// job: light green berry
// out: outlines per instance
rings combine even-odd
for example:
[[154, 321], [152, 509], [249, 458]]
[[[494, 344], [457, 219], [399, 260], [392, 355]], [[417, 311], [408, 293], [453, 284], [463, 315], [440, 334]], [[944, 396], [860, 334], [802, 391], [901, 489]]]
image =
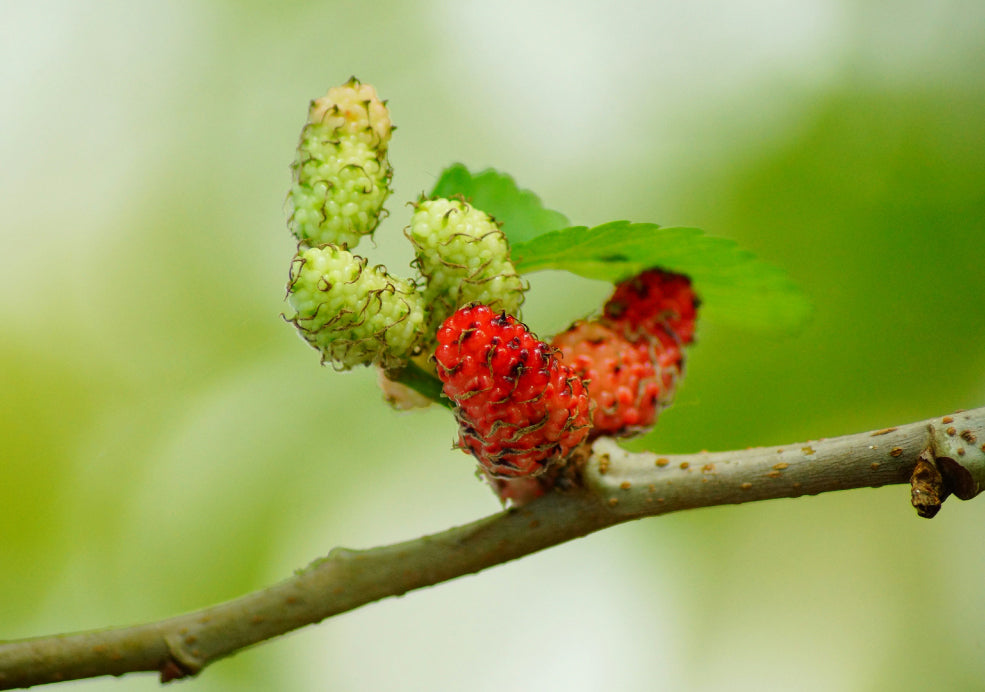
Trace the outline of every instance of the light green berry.
[[517, 315], [527, 286], [517, 273], [510, 259], [508, 241], [496, 222], [486, 214], [463, 201], [438, 198], [420, 201], [416, 206], [407, 234], [415, 248], [415, 265], [425, 280], [424, 297], [431, 311], [430, 324], [434, 328], [461, 306], [474, 302]]
[[390, 276], [382, 266], [369, 267], [366, 260], [336, 246], [326, 245], [299, 251], [292, 262], [288, 299], [296, 314], [290, 319], [304, 339], [321, 353], [323, 361], [331, 361], [338, 369], [346, 370], [359, 365], [378, 365], [384, 368], [400, 367], [412, 355], [424, 331], [425, 316], [423, 299], [412, 282]]
[[292, 232], [303, 246], [330, 244], [354, 248], [362, 237], [373, 233], [384, 213], [383, 204], [391, 191], [389, 185], [393, 173], [386, 154], [392, 127], [385, 104], [379, 100], [374, 89], [353, 79], [345, 85], [331, 89], [325, 96], [312, 102], [307, 123], [302, 133], [293, 167], [294, 181], [290, 192], [291, 212], [289, 224]]

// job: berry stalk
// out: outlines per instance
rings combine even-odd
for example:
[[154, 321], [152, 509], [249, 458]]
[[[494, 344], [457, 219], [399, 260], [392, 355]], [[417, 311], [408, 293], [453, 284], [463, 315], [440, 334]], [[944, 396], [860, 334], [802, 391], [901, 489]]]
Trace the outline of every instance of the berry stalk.
[[402, 367], [396, 370], [387, 371], [385, 375], [388, 379], [408, 387], [428, 399], [450, 410], [454, 410], [454, 404], [448, 397], [443, 394], [441, 380], [411, 360]]

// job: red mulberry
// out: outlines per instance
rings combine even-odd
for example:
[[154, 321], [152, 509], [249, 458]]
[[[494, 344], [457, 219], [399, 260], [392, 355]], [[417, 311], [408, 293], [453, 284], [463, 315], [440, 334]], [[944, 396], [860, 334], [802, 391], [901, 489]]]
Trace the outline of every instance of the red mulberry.
[[554, 337], [552, 343], [560, 352], [562, 361], [587, 381], [590, 397], [594, 403], [592, 437], [604, 435], [625, 436], [644, 431], [653, 425], [660, 409], [667, 405], [671, 400], [682, 366], [681, 352], [676, 343], [647, 338], [631, 341], [619, 330], [598, 321], [581, 321]]
[[696, 313], [698, 302], [688, 277], [658, 269], [649, 269], [617, 285], [613, 294], [604, 307], [604, 317], [615, 325], [623, 329], [631, 340], [643, 335], [655, 337], [665, 342], [669, 339], [685, 346], [693, 341]]
[[476, 457], [486, 472], [495, 477], [513, 478], [539, 475], [563, 459], [588, 436], [590, 421], [589, 398], [582, 379], [556, 358], [551, 347], [539, 340], [516, 318], [483, 305], [470, 305], [457, 310], [438, 330], [435, 358], [444, 393], [455, 402], [459, 429], [459, 446]]

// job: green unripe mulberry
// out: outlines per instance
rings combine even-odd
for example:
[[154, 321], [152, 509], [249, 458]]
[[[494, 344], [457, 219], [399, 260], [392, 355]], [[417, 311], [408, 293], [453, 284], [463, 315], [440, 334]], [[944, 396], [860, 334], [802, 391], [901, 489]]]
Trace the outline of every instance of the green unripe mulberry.
[[390, 276], [382, 266], [369, 267], [366, 260], [336, 246], [328, 245], [299, 251], [292, 263], [287, 299], [297, 313], [290, 319], [304, 339], [322, 353], [322, 361], [330, 361], [339, 369], [346, 370], [358, 365], [378, 365], [384, 368], [400, 367], [413, 354], [424, 329], [424, 302], [413, 283]]
[[362, 84], [353, 78], [345, 85], [330, 89], [325, 96], [311, 102], [307, 123], [302, 132], [295, 161], [292, 166], [294, 179], [290, 194], [292, 211], [289, 224], [292, 232], [303, 246], [330, 244], [354, 248], [362, 237], [374, 231], [384, 213], [383, 205], [390, 192], [392, 169], [386, 156], [392, 127], [387, 109], [371, 85]]
[[429, 323], [435, 327], [460, 307], [469, 303], [481, 303], [493, 309], [517, 315], [526, 285], [517, 273], [510, 259], [508, 241], [496, 222], [486, 214], [463, 201], [438, 198], [420, 201], [416, 206], [407, 234], [415, 248], [416, 258], [413, 262], [425, 279], [424, 298], [431, 311]]

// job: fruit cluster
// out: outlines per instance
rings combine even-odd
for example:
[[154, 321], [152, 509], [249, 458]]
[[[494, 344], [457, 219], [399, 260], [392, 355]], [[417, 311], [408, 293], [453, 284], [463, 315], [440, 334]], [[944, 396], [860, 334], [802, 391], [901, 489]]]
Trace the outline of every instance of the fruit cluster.
[[360, 365], [375, 365], [389, 373], [400, 369], [416, 356], [425, 358], [439, 324], [462, 305], [477, 301], [516, 314], [526, 286], [513, 267], [506, 238], [496, 221], [463, 200], [423, 199], [418, 202], [406, 233], [415, 248], [418, 276], [411, 280], [392, 276], [383, 266], [369, 267], [366, 259], [351, 252], [363, 237], [372, 235], [385, 212], [382, 205], [389, 194], [392, 171], [387, 156], [392, 124], [385, 103], [379, 99], [374, 88], [353, 78], [344, 85], [330, 89], [324, 97], [312, 101], [293, 165], [294, 179], [290, 195], [290, 229], [298, 241], [298, 251], [292, 263], [287, 298], [295, 313], [287, 318], [309, 344], [320, 352], [322, 361], [344, 371]]
[[311, 103], [294, 164], [289, 227], [299, 243], [288, 282], [288, 300], [295, 313], [287, 318], [326, 362], [343, 371], [364, 364], [378, 367], [387, 399], [403, 408], [421, 404], [421, 396], [405, 387], [409, 373], [434, 383], [450, 401], [459, 425], [458, 446], [478, 459], [480, 470], [503, 501], [521, 505], [560, 483], [570, 457], [583, 443], [601, 435], [624, 436], [647, 430], [672, 396], [683, 370], [683, 349], [693, 338], [697, 302], [688, 277], [653, 268], [619, 284], [598, 318], [577, 322], [545, 344], [517, 319], [527, 285], [514, 268], [506, 236], [493, 218], [461, 199], [423, 198], [416, 203], [405, 235], [414, 247], [416, 278], [399, 278], [352, 252], [363, 237], [372, 235], [382, 218], [392, 175], [387, 151], [393, 127], [386, 107], [373, 88], [353, 79]]
[[579, 444], [602, 435], [624, 436], [642, 433], [654, 425], [659, 410], [669, 403], [683, 370], [683, 347], [692, 341], [697, 300], [686, 277], [659, 270], [649, 270], [618, 285], [599, 319], [579, 321], [555, 337], [549, 345], [538, 340], [515, 318], [481, 305], [466, 306], [447, 319], [438, 331], [435, 358], [445, 394], [455, 402], [460, 428], [459, 447], [474, 454], [494, 489], [502, 499], [519, 505], [547, 491], [557, 480], [556, 471]]

